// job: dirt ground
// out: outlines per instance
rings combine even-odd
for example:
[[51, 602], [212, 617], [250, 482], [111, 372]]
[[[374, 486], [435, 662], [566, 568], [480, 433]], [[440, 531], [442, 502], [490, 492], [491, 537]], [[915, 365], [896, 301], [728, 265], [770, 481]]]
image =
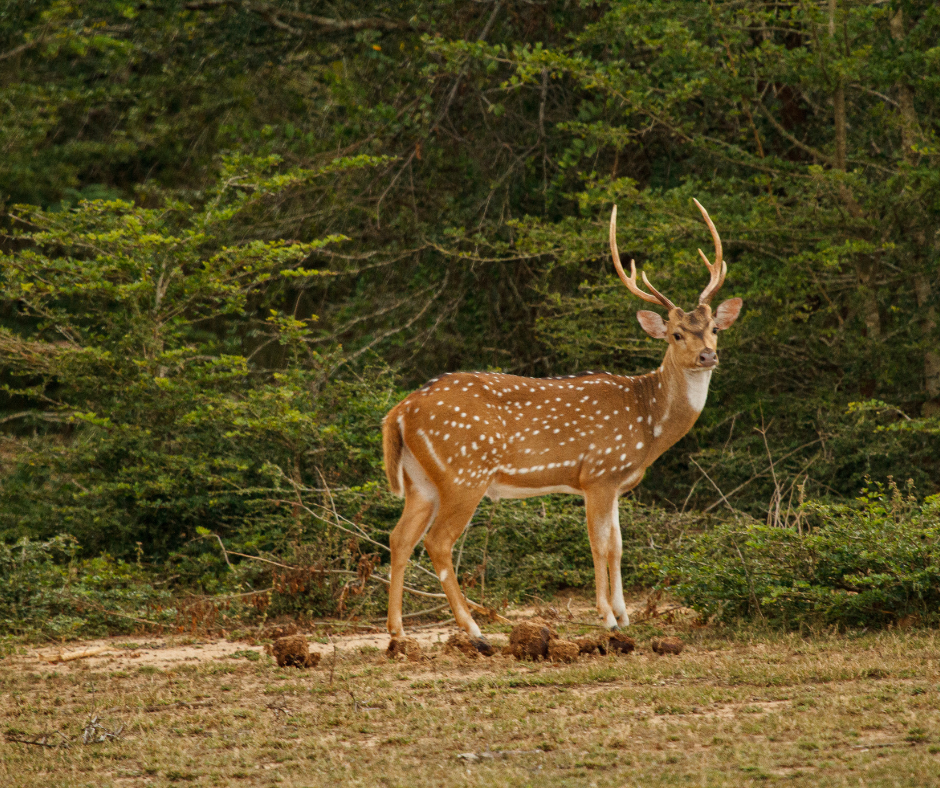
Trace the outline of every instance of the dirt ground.
[[[182, 665], [203, 663], [228, 658], [237, 653], [253, 651], [261, 655], [265, 653], [265, 643], [270, 641], [262, 627], [257, 638], [230, 640], [222, 638], [198, 638], [190, 636], [142, 637], [124, 636], [73, 642], [61, 647], [37, 647], [11, 658], [11, 663], [25, 668], [29, 666], [55, 665], [57, 670], [68, 670], [74, 667], [119, 670], [146, 665], [163, 670], [173, 669]], [[325, 636], [315, 629], [307, 633], [311, 652], [318, 652], [322, 658], [332, 654], [334, 648], [338, 653], [351, 653], [367, 649], [384, 649], [389, 645], [390, 636], [377, 625], [369, 631], [351, 634], [332, 634]], [[508, 621], [519, 622], [540, 614], [562, 622], [579, 622], [596, 625], [594, 609], [584, 600], [569, 599], [567, 605], [541, 607], [529, 606], [516, 608], [508, 613]], [[456, 623], [421, 625], [406, 629], [407, 636], [416, 639], [424, 650], [438, 650], [457, 630]], [[505, 632], [489, 632], [486, 636], [497, 649], [508, 644], [508, 627]], [[627, 608], [632, 620], [642, 618], [645, 602], [635, 599]], [[676, 607], [670, 611], [672, 617], [692, 615], [692, 611]]]
[[[312, 649], [323, 655], [317, 668], [279, 668], [264, 647], [270, 642], [142, 635], [48, 647], [19, 646], [0, 660], [0, 786], [15, 788], [58, 786], [409, 786], [712, 786], [940, 786], [940, 634], [931, 630], [802, 635], [697, 626], [676, 612], [631, 626], [636, 652], [583, 655], [574, 663], [521, 662], [506, 654], [472, 658], [442, 647], [455, 628], [439, 625], [410, 628], [423, 647], [420, 660], [387, 657], [385, 633], [337, 634], [335, 625], [306, 633]], [[554, 608], [514, 610], [514, 620], [545, 614], [565, 638], [598, 632], [587, 603], [569, 609], [563, 599]], [[650, 649], [654, 637], [678, 636], [687, 644], [680, 655], [659, 656]], [[506, 644], [511, 626], [491, 624], [483, 628], [493, 645]]]

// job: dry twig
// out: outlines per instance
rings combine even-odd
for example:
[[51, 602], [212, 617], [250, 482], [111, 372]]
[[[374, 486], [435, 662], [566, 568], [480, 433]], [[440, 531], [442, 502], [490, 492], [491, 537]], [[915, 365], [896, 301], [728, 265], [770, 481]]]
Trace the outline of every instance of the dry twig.
[[51, 657], [40, 654], [36, 655], [42, 660], [49, 664], [57, 664], [96, 656], [111, 650], [108, 646], [99, 648], [82, 651], [64, 655], [61, 651], [57, 654]]
[[[56, 732], [52, 734], [27, 734], [21, 731], [13, 730], [9, 730], [5, 732], [5, 741], [12, 743], [18, 743], [49, 748], [61, 748], [68, 749], [70, 746], [66, 737], [60, 732]], [[48, 741], [54, 736], [58, 736], [62, 740], [55, 743]]]

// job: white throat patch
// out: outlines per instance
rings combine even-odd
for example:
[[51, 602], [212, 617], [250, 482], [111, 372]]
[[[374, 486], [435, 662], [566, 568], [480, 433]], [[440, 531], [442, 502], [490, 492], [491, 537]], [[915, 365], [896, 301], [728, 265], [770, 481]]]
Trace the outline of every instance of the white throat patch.
[[712, 370], [684, 371], [686, 381], [687, 391], [687, 398], [692, 409], [697, 412], [702, 412], [706, 401]]

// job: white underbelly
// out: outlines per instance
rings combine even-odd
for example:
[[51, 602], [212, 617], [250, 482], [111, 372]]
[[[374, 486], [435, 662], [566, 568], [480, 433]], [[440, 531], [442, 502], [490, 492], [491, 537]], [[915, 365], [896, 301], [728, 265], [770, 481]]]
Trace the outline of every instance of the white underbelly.
[[535, 497], [555, 493], [562, 493], [583, 495], [583, 491], [566, 485], [553, 485], [541, 487], [521, 487], [493, 481], [487, 489], [485, 495], [495, 502], [501, 499], [513, 499]]

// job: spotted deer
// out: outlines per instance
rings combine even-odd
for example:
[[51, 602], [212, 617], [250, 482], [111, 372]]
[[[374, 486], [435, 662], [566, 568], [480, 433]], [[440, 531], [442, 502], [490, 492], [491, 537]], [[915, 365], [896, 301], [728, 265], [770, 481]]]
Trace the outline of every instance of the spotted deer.
[[616, 205], [610, 220], [610, 244], [614, 267], [631, 294], [667, 309], [667, 320], [652, 311], [638, 311], [637, 319], [647, 334], [668, 344], [662, 364], [655, 371], [635, 377], [591, 372], [566, 377], [538, 379], [491, 372], [451, 373], [435, 378], [394, 407], [383, 421], [383, 443], [386, 474], [393, 493], [405, 499], [403, 515], [390, 536], [391, 564], [387, 629], [393, 637], [403, 635], [402, 606], [404, 571], [412, 551], [422, 537], [457, 622], [482, 653], [491, 653], [460, 589], [452, 561], [452, 550], [484, 495], [494, 500], [564, 493], [583, 495], [595, 571], [597, 608], [608, 628], [629, 625], [621, 578], [622, 539], [619, 526], [618, 498], [639, 484], [648, 466], [689, 431], [704, 407], [711, 376], [717, 364], [717, 332], [731, 327], [743, 306], [740, 298], [726, 300], [713, 313], [709, 304], [727, 275], [720, 238], [706, 210], [695, 200], [715, 243], [715, 263], [698, 250], [711, 276], [694, 311], [686, 313], [655, 289], [643, 271], [642, 279], [649, 293], [637, 286], [635, 261], [630, 262], [630, 276], [625, 275], [616, 245]]

